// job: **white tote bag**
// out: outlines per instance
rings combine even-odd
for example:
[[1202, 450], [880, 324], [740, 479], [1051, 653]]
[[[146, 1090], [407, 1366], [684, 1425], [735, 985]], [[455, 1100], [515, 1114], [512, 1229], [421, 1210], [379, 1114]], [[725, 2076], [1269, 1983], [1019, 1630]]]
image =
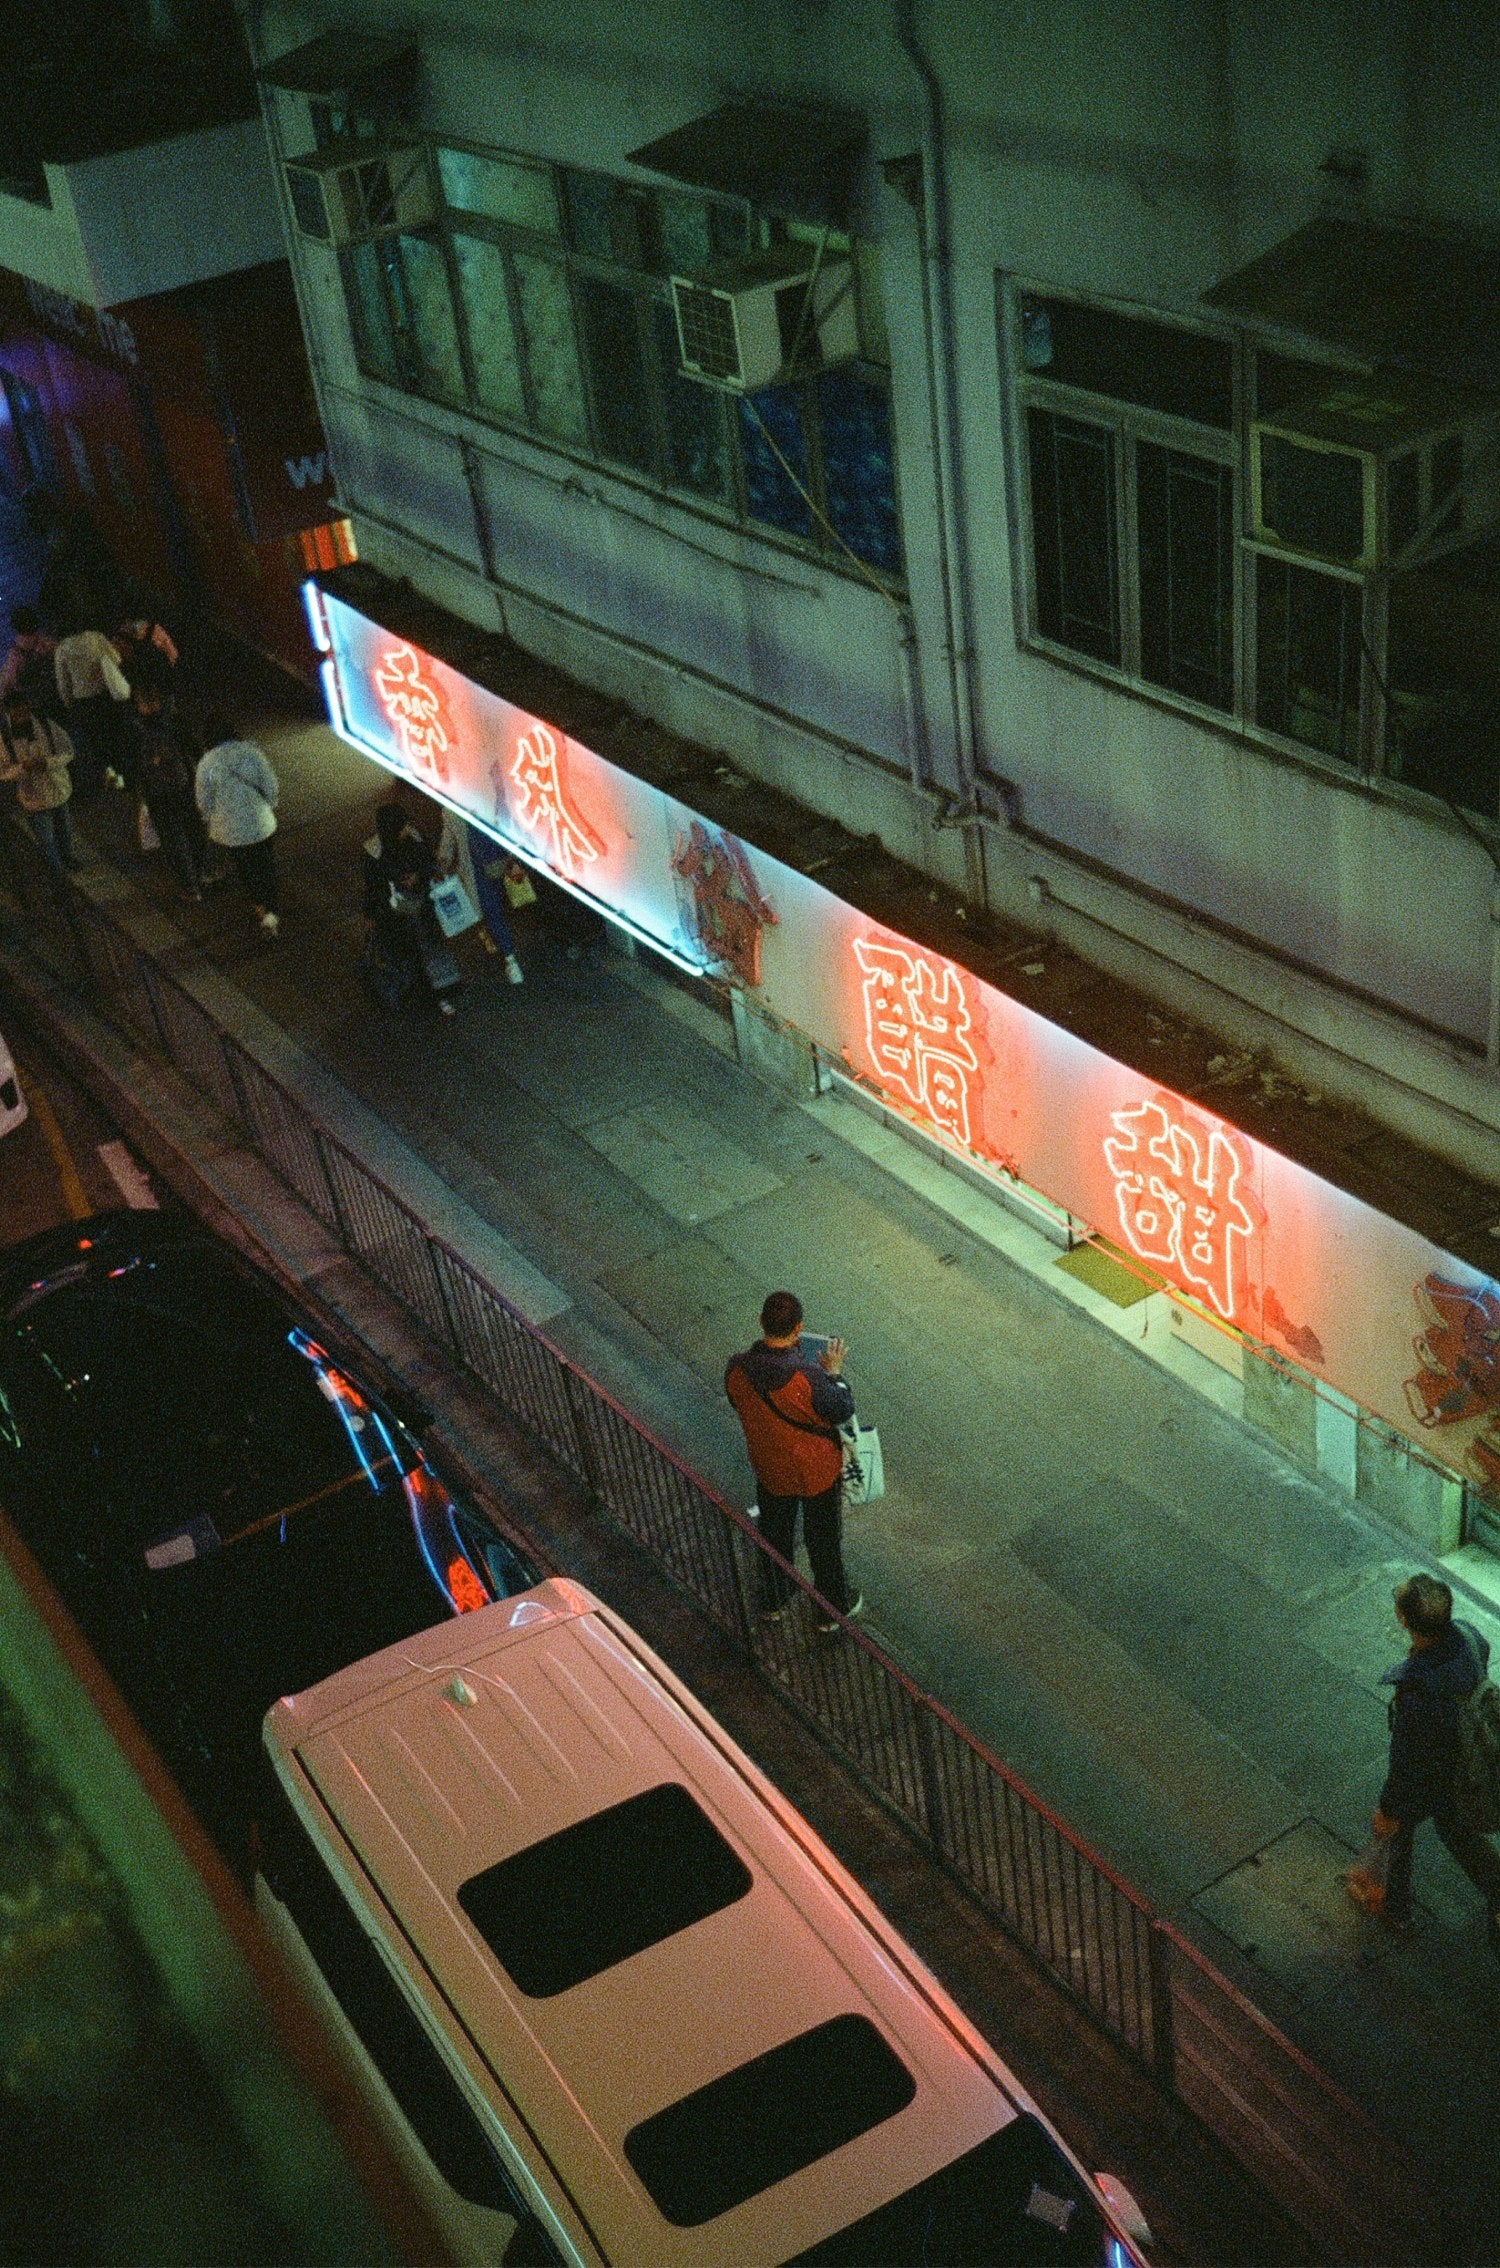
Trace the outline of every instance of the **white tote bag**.
[[477, 924], [480, 917], [459, 877], [455, 873], [431, 883], [429, 895], [438, 924], [445, 938], [452, 939]]
[[840, 1431], [844, 1447], [843, 1500], [846, 1507], [870, 1504], [885, 1494], [883, 1456], [878, 1428], [863, 1424], [855, 1414]]

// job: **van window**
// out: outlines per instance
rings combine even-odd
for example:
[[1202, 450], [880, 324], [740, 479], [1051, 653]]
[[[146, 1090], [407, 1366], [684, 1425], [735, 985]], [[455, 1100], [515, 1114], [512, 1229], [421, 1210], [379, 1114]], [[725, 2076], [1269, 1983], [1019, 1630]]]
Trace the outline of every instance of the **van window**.
[[917, 2091], [912, 2076], [868, 2018], [851, 2013], [832, 2018], [731, 2071], [635, 2126], [624, 2139], [624, 2154], [666, 2220], [678, 2227], [697, 2227], [824, 2157], [908, 2106]]
[[1024, 2113], [946, 2167], [783, 2265], [788, 2268], [868, 2268], [869, 2262], [931, 2260], [952, 2268], [1108, 2268], [1130, 2257], [1112, 2236], [1082, 2177], [1035, 2117]]
[[580, 1983], [739, 1900], [751, 1888], [751, 1873], [683, 1785], [668, 1783], [629, 1798], [542, 1839], [465, 1882], [457, 1892], [458, 1904], [521, 1992], [533, 1998], [549, 1997]]
[[467, 2202], [529, 2220], [530, 2210], [511, 2181], [453, 2077], [332, 1878], [269, 1768], [263, 1774], [262, 1869], [266, 1882], [290, 1914], [351, 2027], [370, 2056], [423, 2149], [447, 2184]]

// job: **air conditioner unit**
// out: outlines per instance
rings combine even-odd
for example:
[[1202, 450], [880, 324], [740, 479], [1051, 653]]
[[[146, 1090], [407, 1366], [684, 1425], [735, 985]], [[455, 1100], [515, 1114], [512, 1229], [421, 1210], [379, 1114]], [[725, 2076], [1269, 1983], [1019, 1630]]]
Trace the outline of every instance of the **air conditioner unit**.
[[746, 392], [857, 356], [859, 344], [852, 261], [842, 255], [817, 263], [809, 245], [780, 246], [753, 258], [716, 263], [695, 276], [670, 278], [683, 375], [729, 392]]
[[1332, 374], [1315, 392], [1252, 426], [1252, 518], [1255, 537], [1276, 550], [1365, 572], [1417, 563], [1465, 542], [1500, 518], [1500, 405], [1455, 387], [1406, 376]]
[[295, 224], [302, 236], [338, 247], [395, 230], [420, 227], [436, 219], [436, 196], [430, 167], [422, 144], [354, 136], [285, 163], [285, 172]]

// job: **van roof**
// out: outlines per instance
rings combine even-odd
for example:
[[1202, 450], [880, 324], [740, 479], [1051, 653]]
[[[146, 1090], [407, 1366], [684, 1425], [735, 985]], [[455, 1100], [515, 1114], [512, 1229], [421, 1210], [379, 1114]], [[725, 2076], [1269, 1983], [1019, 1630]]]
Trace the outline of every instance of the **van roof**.
[[[517, 2111], [609, 2262], [668, 2268], [705, 2258], [738, 2262], [782, 2262], [977, 2145], [1016, 2115], [981, 2041], [798, 1816], [630, 1630], [578, 1584], [557, 1580], [391, 1647], [272, 1709], [265, 1722], [268, 1752], [325, 1847], [342, 1838], [360, 1865], [344, 1869], [358, 1896], [380, 1900], [435, 1990], [441, 2013]], [[803, 2083], [832, 2142], [810, 2163], [783, 2172], [771, 2136], [765, 2185], [756, 2171], [756, 2059], [771, 2091]]]

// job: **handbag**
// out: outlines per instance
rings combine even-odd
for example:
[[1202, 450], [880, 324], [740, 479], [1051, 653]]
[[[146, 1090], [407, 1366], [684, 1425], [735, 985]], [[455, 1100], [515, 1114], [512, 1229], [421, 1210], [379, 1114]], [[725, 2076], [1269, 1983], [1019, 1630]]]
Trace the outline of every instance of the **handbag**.
[[503, 887], [511, 910], [520, 910], [535, 904], [537, 900], [537, 894], [530, 877], [518, 863], [510, 860], [503, 870]]
[[137, 818], [137, 830], [139, 846], [143, 853], [150, 853], [161, 849], [161, 839], [148, 806], [143, 799], [139, 804]]
[[454, 874], [434, 880], [430, 886], [429, 896], [438, 925], [445, 938], [452, 939], [477, 924], [480, 917], [459, 876]]
[[1348, 1893], [1353, 1902], [1372, 1916], [1379, 1916], [1385, 1907], [1392, 1854], [1393, 1838], [1372, 1837], [1366, 1848], [1344, 1877]]
[[882, 1448], [878, 1428], [861, 1422], [856, 1414], [839, 1430], [844, 1447], [843, 1498], [845, 1506], [865, 1505], [876, 1501], [885, 1494]]

